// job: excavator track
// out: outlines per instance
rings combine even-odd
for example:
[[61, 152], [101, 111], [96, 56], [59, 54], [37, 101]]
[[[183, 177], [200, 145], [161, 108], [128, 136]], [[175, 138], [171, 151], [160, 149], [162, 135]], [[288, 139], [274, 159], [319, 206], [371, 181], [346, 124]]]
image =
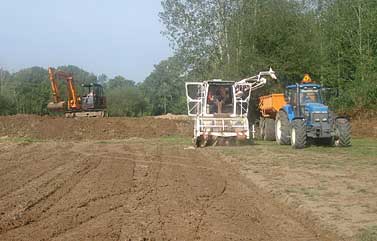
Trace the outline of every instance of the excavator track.
[[105, 111], [87, 111], [85, 112], [66, 112], [65, 115], [66, 118], [71, 118], [80, 117], [78, 118], [85, 117], [107, 117], [107, 112]]

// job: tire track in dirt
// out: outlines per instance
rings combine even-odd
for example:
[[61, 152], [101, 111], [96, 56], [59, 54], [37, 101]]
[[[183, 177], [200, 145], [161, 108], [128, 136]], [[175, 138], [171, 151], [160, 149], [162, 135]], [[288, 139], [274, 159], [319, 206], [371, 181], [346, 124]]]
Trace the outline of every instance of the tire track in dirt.
[[200, 239], [200, 229], [203, 224], [204, 219], [207, 214], [208, 209], [210, 208], [217, 198], [220, 198], [225, 193], [227, 186], [227, 182], [225, 179], [225, 182], [223, 190], [218, 194], [210, 198], [203, 204], [202, 205], [200, 216], [198, 223], [195, 228], [195, 239]]
[[[241, 238], [245, 239], [253, 235], [261, 240], [326, 240], [324, 239], [318, 239], [314, 233], [301, 227], [297, 230], [289, 227], [291, 225], [297, 225], [297, 223], [291, 220], [288, 224], [280, 224], [273, 218], [265, 218], [263, 214], [269, 209], [263, 206], [259, 207], [261, 203], [265, 203], [271, 206], [271, 202], [266, 200], [253, 199], [259, 204], [254, 207], [250, 205], [247, 200], [243, 198], [242, 205], [252, 208], [252, 226], [258, 226], [258, 228], [253, 228], [251, 233], [242, 235], [245, 230], [235, 231], [230, 231], [219, 232], [222, 236], [217, 238], [217, 240], [226, 238]], [[185, 239], [192, 240], [192, 239], [215, 240], [212, 236], [208, 236], [208, 224], [217, 222], [212, 220], [213, 212], [217, 207], [219, 202], [226, 200], [232, 202], [228, 199], [234, 198], [234, 193], [227, 194], [228, 184], [228, 175], [221, 174], [215, 172], [214, 176], [216, 181], [223, 180], [223, 185], [213, 194], [204, 193], [199, 190], [195, 190], [198, 186], [190, 184], [190, 181], [179, 179], [179, 188], [187, 186], [194, 186], [194, 190], [187, 191], [187, 194], [196, 197], [196, 201], [191, 202], [196, 204], [190, 208], [196, 210], [195, 218], [191, 219], [196, 221], [192, 222], [189, 233], [191, 232]], [[165, 219], [170, 216], [166, 214], [166, 209], [170, 208], [163, 204], [163, 195], [164, 191], [159, 189], [157, 195], [159, 200], [153, 200], [160, 203], [158, 210], [157, 221], [152, 218], [147, 221], [146, 229], [153, 230], [153, 232], [145, 233], [145, 229], [138, 232], [136, 227], [133, 227], [133, 231], [137, 234], [133, 237], [152, 239], [178, 239], [170, 231], [177, 230], [169, 226], [169, 219]], [[184, 176], [186, 163], [182, 165], [175, 163], [167, 163], [174, 160], [174, 155], [170, 155], [168, 160], [164, 154], [161, 158], [165, 161], [163, 163], [150, 161], [149, 165], [153, 165], [163, 164], [163, 172], [160, 171], [160, 175], [159, 179], [162, 186], [164, 182], [164, 177], [170, 168], [180, 170], [174, 172], [180, 176]], [[182, 158], [182, 153], [178, 153], [180, 157], [178, 160], [190, 162], [192, 166], [196, 166], [198, 162], [207, 162], [215, 158], [203, 153], [196, 155], [191, 155], [187, 158]], [[154, 226], [160, 222], [164, 222], [164, 226], [169, 231], [164, 234], [154, 231]], [[206, 169], [199, 170], [202, 172], [213, 172], [219, 168], [210, 166]], [[232, 218], [233, 222], [238, 224], [237, 218], [242, 219], [242, 211], [237, 211], [241, 213]], [[144, 194], [156, 196], [155, 191], [148, 191]], [[144, 211], [148, 212], [147, 205], [143, 203]], [[184, 194], [184, 199], [190, 200], [192, 198]], [[234, 189], [235, 181], [232, 181], [231, 189]], [[281, 217], [287, 218], [284, 214], [278, 213]], [[279, 232], [270, 231], [276, 228]], [[163, 153], [169, 152], [171, 154], [172, 150], [168, 150]], [[148, 199], [148, 197], [143, 196], [143, 200]], [[281, 230], [288, 230], [280, 234]], [[146, 165], [147, 161], [140, 162]], [[181, 235], [185, 232], [180, 229]], [[168, 196], [175, 198], [173, 194]], [[232, 214], [236, 210], [230, 210]], [[162, 170], [156, 167], [155, 170]], [[230, 176], [233, 180], [236, 177]], [[241, 196], [250, 196], [250, 194], [244, 195]], [[251, 220], [244, 220], [249, 223]], [[197, 178], [197, 176], [192, 176], [192, 178]], [[276, 211], [276, 206], [272, 208]], [[247, 190], [251, 187], [245, 187]], [[138, 160], [134, 162], [140, 163]], [[208, 184], [208, 180], [204, 183]], [[209, 189], [213, 190], [213, 186]], [[208, 177], [208, 174], [203, 176]], [[251, 212], [246, 210], [246, 213]], [[202, 155], [201, 158], [197, 156]], [[300, 232], [304, 233], [302, 236]]]
[[[7, 153], [2, 153], [2, 165], [0, 171], [0, 178], [1, 176], [9, 174], [9, 171], [14, 171], [14, 169], [21, 168], [20, 163], [22, 162], [23, 166], [29, 162], [35, 162], [35, 159], [29, 158], [30, 156], [35, 155], [37, 147], [32, 145], [28, 145], [30, 146], [27, 146], [29, 150], [25, 150], [25, 152], [17, 152], [17, 148], [12, 148], [13, 150]], [[41, 159], [52, 156], [49, 154], [40, 153], [43, 154], [38, 157]]]
[[[52, 150], [48, 152], [40, 152], [40, 145], [29, 145], [25, 147], [29, 150], [25, 153], [17, 151], [10, 153], [9, 159], [2, 159], [2, 169], [0, 169], [0, 180], [3, 184], [0, 188], [0, 199], [18, 190], [23, 188], [26, 184], [32, 182], [32, 181], [41, 177], [52, 170], [58, 168], [64, 164], [64, 158], [70, 153], [64, 153], [64, 155], [58, 155], [54, 149], [55, 145], [47, 144]], [[64, 150], [68, 149], [68, 146], [64, 146]], [[50, 159], [54, 159], [53, 163]], [[11, 186], [6, 184], [11, 183]]]
[[[185, 182], [186, 178], [181, 178], [183, 174], [182, 170], [188, 170], [193, 171], [192, 168], [188, 168], [188, 164], [181, 165], [178, 163], [174, 163], [174, 157], [179, 157], [175, 159], [190, 161], [191, 157], [182, 157], [178, 155], [168, 155], [164, 154], [160, 155], [161, 152], [166, 153], [165, 148], [156, 146], [156, 151], [151, 151], [152, 153], [146, 156], [152, 156], [152, 158], [145, 158], [148, 160], [142, 161], [136, 160], [135, 163], [142, 165], [148, 165], [148, 172], [147, 176], [151, 176], [150, 181], [151, 185], [147, 185], [143, 188], [142, 197], [138, 201], [147, 200], [137, 203], [137, 207], [142, 206], [145, 211], [149, 205], [152, 212], [156, 213], [155, 218], [149, 217], [146, 222], [146, 229], [149, 229], [150, 233], [146, 233], [142, 230], [136, 231], [134, 230], [138, 228], [133, 228], [133, 232], [136, 233], [135, 236], [124, 236], [123, 239], [134, 238], [158, 239], [167, 240], [172, 239], [172, 226], [176, 225], [179, 222], [173, 222], [166, 217], [173, 216], [175, 212], [171, 213], [169, 209], [170, 203], [168, 205], [164, 202], [173, 194], [169, 192], [177, 192], [184, 195], [179, 197], [180, 201], [190, 202], [192, 206], [195, 206], [195, 212], [199, 212], [200, 206], [197, 202], [196, 197], [190, 197], [191, 193], [184, 189], [190, 186], [190, 182]], [[197, 222], [196, 214], [191, 220], [187, 227], [183, 227], [186, 231], [188, 239], [189, 240], [194, 238], [195, 223]], [[173, 185], [169, 183], [179, 176], [179, 181]], [[179, 190], [163, 190], [173, 188]], [[166, 229], [166, 224], [171, 228], [167, 227], [168, 232], [164, 230]], [[124, 229], [122, 233], [127, 233]]]
[[[283, 241], [302, 240], [308, 241], [315, 240], [334, 241], [338, 238], [329, 239], [304, 224], [288, 211], [284, 211], [281, 206], [247, 179], [242, 177], [236, 165], [232, 165], [213, 149], [185, 150], [181, 145], [167, 145], [157, 141], [138, 141], [136, 142], [103, 144], [90, 142], [81, 142], [73, 143], [68, 150], [58, 150], [55, 155], [64, 155], [62, 159], [46, 158], [52, 163], [44, 175], [34, 179], [22, 188], [13, 192], [0, 200], [0, 240], [160, 240], [279, 240]], [[33, 150], [41, 153], [50, 147], [43, 144], [32, 144]], [[22, 182], [30, 179], [23, 175]], [[21, 164], [29, 160], [19, 159]], [[63, 163], [60, 167], [52, 168]]]
[[11, 212], [4, 212], [0, 219], [1, 226], [0, 227], [0, 233], [8, 233], [8, 232], [28, 225], [39, 220], [41, 216], [57, 203], [75, 187], [89, 172], [97, 167], [100, 162], [92, 163], [84, 161], [77, 166], [74, 166], [74, 170], [69, 170], [69, 168], [64, 168], [56, 173], [51, 173], [51, 177], [44, 180], [37, 186], [33, 187], [32, 183], [30, 187], [27, 186], [13, 197], [9, 199], [13, 200], [20, 196], [31, 197], [35, 191], [38, 195], [30, 199], [28, 198], [18, 202], [19, 206], [12, 209], [7, 205], [3, 205], [3, 202], [0, 202], [0, 210], [8, 209]]
[[160, 177], [163, 166], [162, 161], [162, 148], [164, 148], [160, 145], [157, 145], [154, 152], [151, 156], [149, 163], [155, 166], [152, 170], [156, 170], [152, 181], [151, 192], [153, 196], [152, 198], [151, 196], [151, 202], [154, 206], [154, 211], [157, 215], [157, 224], [161, 233], [161, 239], [163, 240], [167, 240], [167, 237], [166, 232], [164, 226], [164, 222], [161, 214], [160, 205], [158, 201], [159, 189], [158, 184], [159, 186]]
[[33, 176], [29, 179], [28, 179], [24, 182], [20, 184], [14, 183], [10, 190], [3, 191], [3, 193], [0, 197], [0, 200], [7, 198], [10, 195], [15, 192], [19, 191], [19, 190], [24, 188], [27, 184], [39, 179], [48, 173], [60, 168], [66, 165], [65, 163], [61, 163], [54, 166], [47, 170], [43, 171], [35, 176]]
[[[158, 193], [158, 187], [157, 187], [162, 167], [160, 163], [161, 155], [161, 147], [157, 146], [153, 150], [151, 154], [142, 147], [136, 150], [133, 148], [132, 153], [138, 151], [142, 153], [134, 161], [135, 165], [133, 183], [134, 181], [134, 189], [133, 196], [128, 206], [131, 211], [130, 213], [125, 213], [124, 221], [121, 229], [120, 238], [122, 240], [129, 240], [140, 239], [143, 237], [148, 237], [148, 232], [158, 232], [161, 239], [165, 237], [161, 220], [159, 213], [159, 208], [155, 201]], [[150, 219], [142, 213], [146, 210], [153, 218]], [[140, 162], [139, 158], [143, 156], [144, 162]], [[130, 153], [127, 149], [124, 153]], [[138, 223], [140, 224], [136, 227], [134, 226]], [[137, 222], [131, 220], [133, 220], [140, 220]], [[133, 227], [130, 231], [129, 227]]]
[[95, 215], [92, 215], [85, 219], [79, 222], [77, 226], [70, 226], [53, 233], [50, 238], [56, 240], [60, 240], [58, 239], [65, 240], [65, 236], [71, 232], [73, 232], [94, 221], [97, 219], [101, 218], [113, 212], [117, 212], [125, 206], [121, 205], [117, 205], [119, 206], [112, 207], [108, 210], [101, 212]]
[[[275, 201], [272, 195], [261, 190], [253, 183], [243, 176], [237, 174], [238, 167], [238, 163], [236, 162], [229, 167], [228, 177], [229, 183], [226, 193], [212, 205], [216, 207], [227, 199], [230, 200], [237, 196], [242, 197], [237, 200], [237, 207], [234, 207], [234, 203], [227, 202], [226, 206], [222, 206], [230, 209], [232, 216], [226, 215], [231, 221], [227, 223], [228, 229], [236, 223], [242, 227], [244, 218], [252, 218], [254, 224], [249, 228], [252, 232], [245, 237], [253, 236], [256, 240], [300, 240], [304, 241], [321, 240], [342, 240], [342, 239], [327, 231], [317, 229], [313, 223], [303, 223], [301, 219], [306, 219], [310, 218], [302, 214], [300, 216], [294, 215], [298, 213]], [[214, 155], [214, 159], [225, 159], [217, 152], [209, 151]], [[244, 213], [238, 211], [241, 210], [248, 210], [253, 215], [245, 217]], [[236, 189], [241, 189], [241, 196], [233, 193]], [[204, 239], [211, 238], [205, 235]], [[229, 163], [229, 160], [223, 160], [225, 161]], [[232, 231], [228, 234], [232, 235]], [[238, 235], [233, 236], [238, 238]], [[237, 170], [231, 170], [235, 168]]]
[[[33, 233], [33, 230], [39, 230], [39, 234], [38, 238], [43, 237], [46, 239], [63, 240], [72, 235], [96, 222], [101, 222], [103, 217], [107, 217], [109, 213], [117, 212], [122, 209], [128, 193], [131, 187], [124, 189], [124, 184], [128, 185], [128, 181], [122, 183], [121, 176], [124, 174], [132, 174], [132, 170], [124, 173], [123, 172], [122, 166], [134, 168], [127, 162], [121, 162], [117, 161], [113, 162], [111, 159], [111, 152], [107, 159], [95, 157], [94, 153], [91, 155], [83, 155], [84, 159], [90, 160], [93, 162], [100, 158], [100, 163], [83, 177], [80, 182], [55, 205], [44, 213], [41, 219], [17, 231], [14, 235], [19, 237], [24, 233]], [[120, 188], [118, 188], [116, 180], [111, 178], [118, 179]], [[86, 146], [90, 150], [93, 146]], [[26, 237], [20, 240], [29, 240]], [[76, 149], [71, 152], [75, 153]], [[48, 224], [48, 229], [45, 228]]]

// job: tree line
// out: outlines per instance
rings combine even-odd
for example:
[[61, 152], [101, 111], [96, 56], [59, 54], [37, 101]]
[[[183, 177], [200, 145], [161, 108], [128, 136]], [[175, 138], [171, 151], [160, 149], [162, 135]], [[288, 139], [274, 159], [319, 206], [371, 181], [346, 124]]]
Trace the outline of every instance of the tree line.
[[[174, 52], [173, 56], [157, 64], [151, 74], [140, 84], [121, 76], [117, 76], [110, 79], [104, 74], [98, 76], [74, 66], [62, 66], [61, 69], [73, 73], [78, 86], [84, 83], [95, 82], [104, 85], [108, 101], [109, 114], [115, 116], [136, 116], [172, 113], [178, 114], [186, 112], [184, 82], [189, 81], [199, 81], [216, 78], [236, 80], [252, 75], [271, 66], [277, 72], [280, 86], [299, 82], [305, 73], [309, 73], [313, 79], [328, 87], [333, 87], [339, 89], [339, 95], [332, 99], [331, 104], [341, 112], [354, 112], [362, 110], [376, 109], [377, 103], [377, 23], [377, 1], [371, 0], [162, 0], [162, 10], [160, 18], [165, 27], [163, 34], [170, 39]], [[47, 70], [39, 67], [33, 67], [13, 73], [0, 69], [0, 114], [30, 113], [35, 114], [48, 114], [46, 106], [51, 97]]]
[[159, 15], [166, 28], [165, 35], [169, 37], [176, 53], [184, 64], [188, 79], [200, 80], [213, 78], [232, 79], [240, 79], [254, 74], [271, 66], [278, 73], [279, 83], [283, 86], [287, 84], [299, 82], [305, 73], [309, 73], [317, 81], [326, 86], [339, 89], [339, 96], [332, 99], [331, 104], [339, 110], [348, 112], [366, 109], [376, 109], [377, 102], [377, 1], [372, 0], [202, 0], [162, 0], [163, 11]]
[[[132, 117], [150, 115], [160, 115], [166, 113], [185, 113], [186, 109], [184, 93], [184, 83], [181, 79], [177, 78], [177, 74], [181, 71], [173, 58], [161, 62], [161, 63], [155, 66], [155, 70], [142, 83], [137, 83], [122, 76], [117, 76], [110, 78], [103, 74], [97, 76], [82, 69], [76, 66], [60, 66], [57, 69], [73, 74], [75, 85], [79, 94], [83, 94], [82, 84], [97, 83], [102, 85], [107, 99], [108, 106], [107, 110], [110, 116], [130, 116]], [[0, 68], [0, 115], [27, 114], [36, 114], [40, 115], [53, 114], [47, 110], [47, 104], [51, 101], [52, 96], [49, 78], [47, 69], [40, 67], [32, 67], [13, 73]], [[65, 81], [60, 81], [58, 84], [63, 99], [67, 99], [67, 87]]]
[[[47, 109], [47, 103], [51, 101], [52, 96], [49, 78], [47, 69], [39, 67], [32, 67], [13, 73], [0, 68], [0, 115], [25, 114], [36, 114], [41, 115], [52, 114]], [[125, 103], [119, 96], [119, 91], [127, 90], [122, 94], [126, 99], [130, 99], [139, 93], [134, 93], [133, 88], [136, 88], [134, 82], [126, 79], [122, 76], [118, 76], [112, 79], [108, 79], [106, 75], [101, 75], [97, 76], [75, 66], [58, 66], [59, 70], [65, 71], [73, 74], [75, 84], [80, 94], [82, 91], [81, 84], [97, 83], [104, 84], [106, 93], [108, 91], [109, 110], [115, 115], [138, 115], [135, 110], [134, 103], [129, 102]], [[59, 89], [63, 99], [66, 99], [67, 94], [67, 84], [63, 81], [59, 81]], [[123, 107], [118, 110], [118, 104]]]

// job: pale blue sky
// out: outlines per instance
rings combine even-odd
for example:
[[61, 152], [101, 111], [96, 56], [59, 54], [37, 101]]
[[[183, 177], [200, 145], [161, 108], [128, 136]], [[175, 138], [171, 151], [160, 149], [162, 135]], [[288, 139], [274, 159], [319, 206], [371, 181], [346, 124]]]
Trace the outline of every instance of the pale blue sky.
[[62, 1], [54, 0], [1, 0], [0, 9], [0, 66], [8, 70], [15, 71], [25, 67], [38, 66], [46, 67], [71, 64], [76, 65], [90, 72], [97, 74], [104, 73], [110, 77], [121, 75], [136, 81], [143, 81], [153, 69], [153, 65], [172, 55], [168, 40], [160, 34], [164, 26], [159, 22], [158, 13], [161, 9], [160, 0], [66, 0]]

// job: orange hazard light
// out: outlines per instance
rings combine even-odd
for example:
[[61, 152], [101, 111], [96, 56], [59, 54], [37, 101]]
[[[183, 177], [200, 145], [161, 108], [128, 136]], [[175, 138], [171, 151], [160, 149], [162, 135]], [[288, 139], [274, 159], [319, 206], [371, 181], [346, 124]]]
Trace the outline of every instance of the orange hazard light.
[[309, 74], [305, 74], [303, 79], [302, 82], [303, 83], [312, 83], [313, 82]]

